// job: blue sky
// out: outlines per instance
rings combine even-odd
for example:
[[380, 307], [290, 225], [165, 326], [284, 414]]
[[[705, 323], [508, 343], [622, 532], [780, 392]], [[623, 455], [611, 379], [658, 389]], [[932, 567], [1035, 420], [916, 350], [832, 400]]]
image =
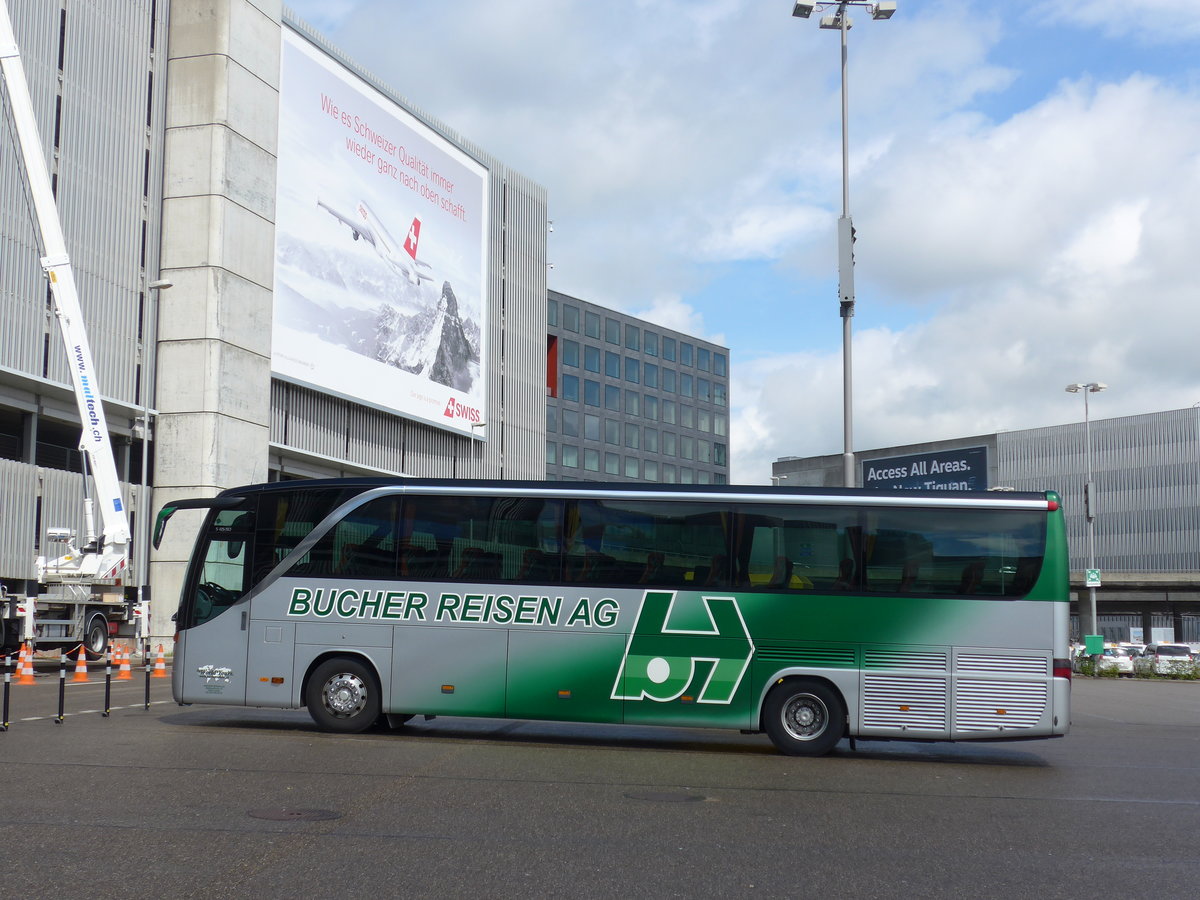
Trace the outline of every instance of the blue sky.
[[[1112, 387], [1091, 404], [1097, 418], [1188, 406], [1200, 400], [1200, 289], [1194, 264], [1200, 245], [1200, 6], [1195, 0], [1092, 0], [1088, 3], [900, 0], [895, 18], [879, 23], [856, 11], [850, 38], [850, 198], [856, 230], [855, 445], [859, 449], [1077, 421], [1083, 404], [1062, 389], [1070, 381], [1105, 381]], [[721, 342], [731, 349], [733, 480], [765, 483], [774, 458], [841, 452], [841, 330], [836, 297], [836, 220], [842, 206], [838, 35], [791, 16], [791, 0], [505, 0], [302, 0], [290, 6], [348, 56], [409, 100], [547, 188], [555, 231], [550, 237], [550, 287]]]

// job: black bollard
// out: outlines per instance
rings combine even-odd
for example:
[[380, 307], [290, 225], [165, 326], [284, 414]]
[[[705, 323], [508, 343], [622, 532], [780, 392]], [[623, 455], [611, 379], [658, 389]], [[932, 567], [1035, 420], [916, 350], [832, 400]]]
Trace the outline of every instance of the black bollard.
[[67, 656], [65, 651], [60, 651], [59, 691], [58, 694], [58, 713], [54, 723], [58, 724], [62, 724], [64, 720], [66, 671]]
[[142, 644], [143, 655], [145, 671], [145, 682], [144, 709], [148, 710], [151, 704], [150, 700], [151, 682], [151, 666], [148, 648], [148, 639], [143, 639]]
[[109, 646], [106, 657], [105, 682], [105, 688], [104, 709], [102, 713], [102, 717], [109, 717], [111, 709], [111, 691], [112, 669], [112, 650]]
[[11, 655], [6, 654], [4, 664], [3, 712], [0, 724], [0, 731], [7, 731], [9, 726], [11, 671]]

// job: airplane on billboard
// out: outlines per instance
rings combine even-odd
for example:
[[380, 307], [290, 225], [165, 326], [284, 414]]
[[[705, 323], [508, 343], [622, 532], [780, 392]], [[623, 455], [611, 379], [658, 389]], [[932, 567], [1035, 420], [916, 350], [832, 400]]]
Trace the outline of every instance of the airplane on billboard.
[[359, 201], [354, 214], [347, 214], [318, 199], [318, 205], [351, 229], [354, 240], [362, 238], [371, 244], [384, 261], [413, 285], [418, 285], [423, 281], [432, 280], [429, 264], [416, 257], [421, 225], [420, 217], [414, 217], [403, 244], [398, 244], [365, 202]]

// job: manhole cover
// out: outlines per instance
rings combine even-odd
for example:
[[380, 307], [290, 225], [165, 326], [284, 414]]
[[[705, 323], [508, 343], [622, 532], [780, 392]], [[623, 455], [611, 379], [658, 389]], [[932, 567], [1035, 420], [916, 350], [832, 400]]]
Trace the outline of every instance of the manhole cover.
[[310, 809], [280, 808], [276, 809], [262, 809], [249, 811], [248, 815], [255, 818], [276, 821], [311, 821], [328, 820], [340, 818], [341, 814], [330, 810]]
[[623, 795], [629, 799], [658, 802], [696, 802], [704, 800], [703, 796], [697, 794], [665, 792], [636, 792]]

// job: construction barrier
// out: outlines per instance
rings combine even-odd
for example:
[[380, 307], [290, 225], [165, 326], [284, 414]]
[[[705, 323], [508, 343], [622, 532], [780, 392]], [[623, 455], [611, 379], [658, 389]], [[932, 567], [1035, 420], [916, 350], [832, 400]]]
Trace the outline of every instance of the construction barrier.
[[[33, 644], [28, 642], [20, 646], [18, 653], [0, 656], [3, 677], [2, 698], [0, 705], [0, 735], [12, 729], [12, 686], [41, 684], [42, 690], [23, 689], [17, 692], [17, 721], [22, 722], [50, 721], [61, 726], [70, 716], [97, 713], [108, 719], [113, 709], [112, 681], [134, 681], [133, 668], [134, 648], [126, 644], [111, 644], [105, 663], [103, 707], [98, 704], [99, 697], [88, 686], [100, 679], [90, 677], [85, 646], [58, 650], [58, 685], [54, 693], [57, 707], [51, 711], [51, 681], [46, 676], [52, 661], [49, 653], [37, 654]], [[150, 709], [153, 703], [169, 702], [161, 695], [151, 702], [152, 679], [171, 678], [163, 645], [159, 644], [152, 660], [150, 643], [144, 642], [138, 648], [138, 665], [145, 668], [145, 703], [130, 696], [128, 687], [117, 698], [117, 710]], [[67, 712], [72, 698], [79, 702], [75, 712]], [[41, 672], [35, 683], [35, 659]], [[120, 668], [114, 672], [114, 661]], [[75, 671], [72, 678], [67, 668]], [[31, 701], [37, 709], [29, 709]], [[101, 685], [95, 684], [94, 688], [97, 692]]]

